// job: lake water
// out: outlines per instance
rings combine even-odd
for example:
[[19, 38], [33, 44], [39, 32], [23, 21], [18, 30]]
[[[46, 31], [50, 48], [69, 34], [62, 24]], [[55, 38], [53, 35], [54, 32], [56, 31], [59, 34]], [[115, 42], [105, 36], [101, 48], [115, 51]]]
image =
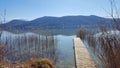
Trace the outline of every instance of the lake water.
[[[57, 40], [57, 44], [56, 42], [55, 46], [51, 46], [45, 43], [44, 44], [48, 46], [42, 46], [43, 43], [39, 43], [40, 39], [40, 38], [44, 39], [42, 40], [43, 42], [45, 38], [49, 39], [46, 41], [50, 43], [48, 44], [53, 44], [51, 43], [50, 42], [52, 37], [51, 36], [47, 37], [43, 35], [43, 36], [36, 33], [29, 32], [25, 33], [17, 33], [17, 34], [5, 31], [4, 31], [2, 32], [1, 33], [1, 38], [0, 40], [2, 44], [6, 47], [6, 51], [8, 54], [6, 55], [7, 59], [13, 63], [15, 63], [19, 61], [23, 62], [23, 61], [27, 59], [27, 61], [29, 56], [31, 59], [31, 55], [32, 57], [41, 58], [47, 58], [47, 57], [54, 60], [54, 62], [56, 66], [56, 68], [75, 68], [74, 50], [73, 47], [73, 38], [77, 36], [73, 35], [68, 35], [70, 36], [66, 35], [58, 34], [53, 37]], [[48, 51], [44, 51], [45, 48]], [[13, 52], [15, 53], [10, 53], [9, 55], [9, 52]], [[21, 56], [19, 55], [24, 55], [24, 58], [23, 56], [19, 57]], [[41, 47], [43, 49], [38, 49]], [[25, 49], [27, 48], [29, 47], [29, 49]], [[29, 39], [33, 38], [32, 39], [32, 40]], [[22, 60], [19, 59], [22, 58]], [[25, 40], [27, 39], [28, 41]], [[41, 52], [42, 50], [42, 54]]]

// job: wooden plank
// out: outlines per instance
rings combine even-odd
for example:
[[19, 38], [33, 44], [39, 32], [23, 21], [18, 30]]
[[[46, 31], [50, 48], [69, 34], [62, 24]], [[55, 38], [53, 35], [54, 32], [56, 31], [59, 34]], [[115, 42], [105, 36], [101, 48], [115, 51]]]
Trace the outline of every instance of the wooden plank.
[[79, 68], [96, 68], [95, 65], [94, 61], [93, 61], [88, 52], [86, 48], [80, 38], [74, 38], [74, 47], [75, 53], [76, 67]]

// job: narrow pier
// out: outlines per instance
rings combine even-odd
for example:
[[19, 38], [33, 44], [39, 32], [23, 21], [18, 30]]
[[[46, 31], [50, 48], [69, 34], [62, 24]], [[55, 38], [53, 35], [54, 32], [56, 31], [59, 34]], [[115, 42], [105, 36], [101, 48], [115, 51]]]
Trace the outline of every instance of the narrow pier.
[[79, 68], [96, 68], [94, 62], [90, 56], [86, 48], [80, 38], [74, 38], [74, 47], [75, 53], [76, 67]]

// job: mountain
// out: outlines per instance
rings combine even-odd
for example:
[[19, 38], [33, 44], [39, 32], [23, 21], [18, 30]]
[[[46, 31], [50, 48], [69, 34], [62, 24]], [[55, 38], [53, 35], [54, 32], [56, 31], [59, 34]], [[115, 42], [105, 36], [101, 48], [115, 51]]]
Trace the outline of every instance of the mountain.
[[110, 21], [111, 23], [111, 19], [101, 17], [93, 15], [88, 16], [84, 16], [78, 15], [80, 16], [70, 16], [56, 17], [46, 16], [39, 18], [29, 21], [17, 20], [13, 20], [4, 24], [2, 24], [1, 23], [0, 28], [7, 29], [11, 29], [9, 28], [14, 29], [80, 29], [78, 28], [83, 27], [94, 28], [99, 26], [111, 24]]
[[28, 21], [20, 20], [13, 20], [9, 22], [4, 24], [4, 25], [9, 26], [14, 26], [23, 24], [27, 22]]

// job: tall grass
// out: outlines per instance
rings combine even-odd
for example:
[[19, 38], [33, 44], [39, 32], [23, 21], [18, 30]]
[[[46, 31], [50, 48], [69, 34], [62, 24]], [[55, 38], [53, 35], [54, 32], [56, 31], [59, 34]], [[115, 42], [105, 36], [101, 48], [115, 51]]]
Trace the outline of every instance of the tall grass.
[[77, 37], [79, 37], [83, 40], [84, 40], [87, 34], [87, 30], [84, 28], [80, 28], [80, 29], [77, 33]]
[[[97, 38], [100, 39], [97, 41], [100, 41], [99, 46], [100, 46], [102, 51], [103, 51], [103, 53], [99, 58], [104, 62], [106, 63], [104, 64], [106, 68], [119, 68], [120, 66], [120, 39], [116, 34], [115, 36], [111, 36], [101, 37]], [[104, 58], [104, 56], [105, 56], [105, 57]]]
[[0, 64], [2, 64], [4, 57], [4, 50], [2, 46], [1, 45], [0, 43]]
[[[35, 58], [38, 59], [43, 58], [47, 58], [51, 60], [53, 60], [54, 64], [56, 63], [57, 59], [57, 54], [56, 49], [57, 45], [57, 41], [53, 34], [52, 33], [48, 36], [49, 35], [41, 35], [33, 34], [27, 35], [29, 34], [19, 35], [15, 35], [17, 36], [10, 35], [5, 37], [3, 41], [2, 39], [0, 43], [3, 45], [3, 48], [0, 47], [0, 59], [1, 61], [4, 56], [8, 61], [10, 65], [15, 64], [23, 64], [31, 60], [31, 58]], [[0, 62], [3, 63], [3, 61]], [[3, 49], [4, 47], [4, 51]], [[2, 52], [3, 51], [5, 52]]]
[[[90, 33], [89, 33], [82, 35], [81, 36], [84, 36], [82, 40], [87, 42], [90, 48], [91, 46], [92, 50], [93, 54], [94, 52], [94, 57], [95, 55], [97, 59], [96, 61], [98, 62], [97, 65], [98, 68], [100, 67], [105, 68], [120, 68], [120, 35], [119, 31], [120, 32], [119, 30], [115, 31], [113, 31], [101, 29], [100, 32], [94, 34]], [[80, 36], [78, 37], [82, 38]], [[83, 32], [82, 30], [81, 32]], [[84, 32], [86, 32], [85, 30]]]

